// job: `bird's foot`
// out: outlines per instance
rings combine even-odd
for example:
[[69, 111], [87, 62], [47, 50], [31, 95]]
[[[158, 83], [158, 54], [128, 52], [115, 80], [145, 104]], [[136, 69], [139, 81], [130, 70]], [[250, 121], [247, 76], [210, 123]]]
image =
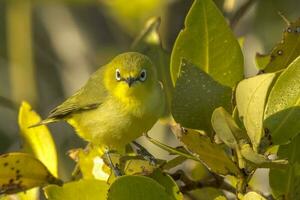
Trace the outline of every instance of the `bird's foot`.
[[142, 156], [145, 160], [149, 161], [151, 165], [155, 165], [154, 166], [158, 164], [158, 162], [154, 156], [150, 153], [141, 145], [135, 141], [133, 141], [132, 144], [136, 147], [138, 148], [136, 150], [137, 154], [138, 154]]
[[113, 164], [110, 154], [111, 152], [108, 148], [104, 150], [106, 151], [104, 152], [107, 158], [109, 166], [113, 172], [116, 177], [118, 177], [124, 175], [122, 171], [119, 167], [118, 164], [114, 165], [114, 162]]

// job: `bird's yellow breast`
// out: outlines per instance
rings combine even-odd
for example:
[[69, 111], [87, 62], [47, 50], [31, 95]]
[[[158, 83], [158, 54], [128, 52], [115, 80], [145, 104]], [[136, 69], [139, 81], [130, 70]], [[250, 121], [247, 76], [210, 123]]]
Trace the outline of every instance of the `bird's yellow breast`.
[[122, 94], [117, 97], [113, 96], [108, 96], [106, 100], [96, 109], [73, 114], [67, 121], [76, 129], [78, 134], [84, 139], [103, 147], [110, 147], [108, 148], [119, 150], [125, 147], [125, 145], [129, 143], [149, 130], [154, 124], [163, 112], [164, 106], [164, 96], [160, 87], [159, 86], [152, 90], [151, 94], [136, 96], [131, 96], [127, 94]]

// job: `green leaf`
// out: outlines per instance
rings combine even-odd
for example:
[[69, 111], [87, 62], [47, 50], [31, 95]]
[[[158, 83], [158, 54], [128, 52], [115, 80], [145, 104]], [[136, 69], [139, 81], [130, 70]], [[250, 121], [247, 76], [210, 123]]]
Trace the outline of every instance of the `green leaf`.
[[265, 106], [269, 92], [270, 88], [271, 88], [272, 84], [276, 78], [276, 73], [271, 73], [269, 74], [265, 74], [246, 79], [240, 82], [237, 87], [236, 92], [236, 98], [237, 108], [241, 119], [242, 119], [248, 135], [252, 143], [254, 151], [258, 151], [260, 144], [261, 140], [264, 135], [263, 124], [263, 119]]
[[182, 58], [185, 58], [193, 63], [198, 67], [208, 74], [219, 83], [232, 88], [243, 78], [243, 56], [238, 42], [235, 38], [226, 21], [222, 14], [215, 5], [212, 0], [195, 0], [185, 20], [185, 28], [179, 34], [175, 42], [171, 57], [171, 74], [174, 85], [180, 72], [180, 63]]
[[150, 176], [151, 178], [155, 180], [160, 184], [165, 187], [166, 192], [175, 200], [182, 200], [183, 198], [183, 196], [178, 187], [175, 181], [167, 174], [159, 170], [155, 170]]
[[299, 155], [300, 149], [300, 135], [296, 136], [291, 143], [286, 145], [282, 145], [279, 147], [277, 157], [283, 159], [289, 159], [289, 165], [287, 169], [271, 169], [269, 175], [269, 182], [273, 193], [276, 199], [299, 199], [300, 187], [300, 153]]
[[7, 153], [9, 154], [4, 154], [0, 156], [0, 194], [10, 194], [15, 193], [33, 188], [33, 187], [42, 186], [48, 183], [53, 184], [61, 184], [60, 180], [56, 179], [38, 159], [29, 154], [21, 153]]
[[185, 161], [187, 160], [187, 158], [183, 156], [178, 156], [168, 161], [164, 164], [163, 164], [162, 168], [165, 170], [168, 170], [173, 168], [181, 164]]
[[242, 199], [243, 200], [266, 200], [264, 197], [259, 194], [255, 192], [251, 191], [252, 192], [248, 192]]
[[212, 124], [215, 131], [218, 137], [229, 147], [234, 150], [235, 150], [240, 168], [245, 168], [246, 164], [241, 154], [240, 150], [240, 146], [249, 143], [250, 141], [244, 130], [240, 129], [232, 117], [224, 108], [220, 107], [215, 110], [212, 116]]
[[210, 119], [214, 109], [220, 106], [224, 107], [226, 110], [231, 111], [231, 97], [232, 91], [230, 87], [223, 86], [214, 80], [207, 74], [187, 61], [182, 60], [180, 75], [176, 83], [176, 84], [173, 96], [172, 107], [172, 112], [174, 119], [184, 127], [192, 128], [193, 129], [204, 130], [207, 134], [211, 134], [212, 128]]
[[245, 144], [241, 146], [241, 153], [243, 157], [247, 162], [248, 160], [248, 164], [251, 164], [252, 167], [257, 168], [282, 168], [286, 169], [287, 167], [288, 161], [286, 160], [270, 160], [266, 157], [263, 155], [256, 153], [249, 144]]
[[32, 110], [31, 106], [26, 102], [22, 102], [19, 112], [19, 117], [18, 121], [21, 132], [20, 133], [23, 140], [23, 149], [26, 153], [30, 153], [37, 157], [48, 169], [53, 175], [57, 176], [57, 154], [55, 144], [48, 128], [44, 125], [32, 128], [28, 128], [28, 127], [41, 121], [40, 116], [36, 112]]
[[174, 199], [167, 193], [165, 188], [157, 182], [149, 177], [139, 176], [126, 175], [119, 178], [112, 184], [108, 192], [107, 199], [110, 200], [150, 200], [156, 199], [163, 200], [170, 200]]
[[132, 50], [142, 53], [148, 56], [154, 63], [157, 69], [159, 80], [163, 83], [164, 91], [166, 96], [167, 104], [166, 108], [165, 115], [169, 115], [170, 113], [171, 98], [173, 89], [173, 85], [171, 80], [170, 71], [169, 64], [170, 66], [170, 55], [163, 48], [161, 43], [161, 39], [159, 33], [160, 22], [161, 22], [160, 18], [150, 18], [147, 22], [143, 30], [135, 40], [132, 45]]
[[[224, 108], [220, 107], [216, 109], [215, 110], [212, 115], [212, 124], [215, 131], [219, 138], [228, 146], [233, 149], [234, 149], [238, 148], [240, 143], [242, 142], [244, 143], [249, 141], [248, 137], [244, 132], [244, 131], [239, 128], [231, 116]], [[245, 141], [240, 141], [243, 140]]]
[[193, 198], [193, 199], [198, 200], [225, 200], [227, 199], [222, 191], [215, 188], [209, 187], [205, 187], [203, 188], [194, 190], [189, 193]]
[[236, 175], [240, 173], [237, 167], [220, 146], [216, 144], [211, 142], [210, 138], [200, 133], [195, 130], [182, 128], [178, 126], [175, 126], [171, 128], [175, 134], [178, 138], [193, 154], [197, 155], [200, 160], [211, 170], [216, 173], [224, 175], [232, 174]]
[[44, 188], [45, 195], [48, 200], [65, 200], [69, 199], [76, 200], [84, 200], [82, 199], [91, 200], [104, 200], [108, 199], [106, 197], [109, 186], [105, 181], [96, 180], [90, 179], [92, 180], [81, 180], [77, 182], [72, 182], [65, 184], [61, 187], [54, 185], [50, 185]]
[[270, 55], [264, 55], [257, 53], [256, 54], [255, 60], [256, 62], [256, 67], [260, 70], [264, 70], [271, 60], [271, 59]]
[[266, 72], [274, 72], [285, 68], [289, 66], [290, 63], [300, 55], [300, 18], [294, 22], [290, 22], [288, 26], [285, 30], [283, 34], [283, 37], [280, 43], [277, 44], [272, 50], [269, 55], [263, 55], [257, 54], [256, 59], [258, 66], [259, 69], [263, 69]]
[[300, 56], [295, 61], [291, 63], [287, 69], [279, 76], [270, 94], [266, 107], [265, 115], [264, 126], [272, 136], [272, 140], [274, 144], [283, 144], [287, 142], [298, 134], [300, 129], [300, 125], [299, 121], [300, 117]]

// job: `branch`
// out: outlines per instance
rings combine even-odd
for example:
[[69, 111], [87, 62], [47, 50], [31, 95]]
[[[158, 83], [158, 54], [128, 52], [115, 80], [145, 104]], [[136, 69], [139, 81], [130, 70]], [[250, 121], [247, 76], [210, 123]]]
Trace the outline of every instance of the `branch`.
[[232, 186], [224, 181], [224, 178], [216, 174], [212, 174], [214, 175], [209, 179], [207, 180], [195, 181], [191, 180], [182, 170], [179, 170], [174, 173], [175, 174], [170, 174], [172, 178], [176, 181], [179, 180], [183, 182], [184, 184], [184, 186], [182, 186], [181, 185], [180, 190], [182, 193], [186, 193], [193, 190], [206, 187], [211, 187], [223, 190], [225, 190], [234, 194], [236, 193], [236, 189]]
[[18, 110], [18, 108], [16, 104], [11, 100], [5, 97], [1, 96], [0, 97], [0, 106], [6, 107], [11, 109], [14, 110]]
[[255, 2], [257, 0], [249, 0], [247, 1], [237, 10], [233, 16], [230, 21], [230, 25], [232, 29], [235, 29], [236, 26], [239, 21], [245, 14], [248, 10]]

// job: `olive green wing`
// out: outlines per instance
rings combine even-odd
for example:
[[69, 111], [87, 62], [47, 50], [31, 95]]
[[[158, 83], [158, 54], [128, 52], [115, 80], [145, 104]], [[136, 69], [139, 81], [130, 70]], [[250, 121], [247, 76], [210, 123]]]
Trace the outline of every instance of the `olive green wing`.
[[97, 108], [99, 106], [100, 106], [107, 96], [108, 92], [104, 85], [103, 76], [104, 78], [104, 70], [105, 66], [102, 67], [94, 73], [83, 87], [73, 95], [67, 99], [61, 104], [52, 110], [47, 118], [39, 123], [32, 126], [38, 126], [44, 124], [46, 124], [60, 120], [65, 119], [72, 115], [74, 113], [76, 113]]

